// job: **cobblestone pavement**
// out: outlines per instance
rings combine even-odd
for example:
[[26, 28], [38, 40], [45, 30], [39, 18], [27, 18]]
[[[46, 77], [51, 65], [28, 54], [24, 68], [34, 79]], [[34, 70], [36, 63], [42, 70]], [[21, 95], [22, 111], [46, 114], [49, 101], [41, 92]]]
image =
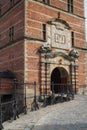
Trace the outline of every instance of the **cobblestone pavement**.
[[77, 95], [74, 100], [67, 102], [59, 103], [55, 105], [49, 106], [48, 106], [45, 108], [41, 108], [40, 110], [32, 112], [28, 112], [28, 114], [26, 115], [20, 115], [20, 118], [12, 122], [13, 123], [6, 122], [3, 124], [4, 128], [3, 130], [87, 130], [87, 95]]

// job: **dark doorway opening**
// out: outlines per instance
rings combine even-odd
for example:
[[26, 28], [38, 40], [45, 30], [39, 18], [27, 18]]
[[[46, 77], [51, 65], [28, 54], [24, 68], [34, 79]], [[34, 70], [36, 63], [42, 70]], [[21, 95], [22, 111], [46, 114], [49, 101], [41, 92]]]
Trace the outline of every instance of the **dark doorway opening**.
[[[59, 93], [64, 92], [62, 93], [67, 93], [67, 88], [68, 76], [69, 78], [67, 71], [62, 67], [57, 67], [52, 71], [51, 78], [51, 83], [54, 85], [51, 85], [51, 91], [55, 90], [54, 91], [54, 93]], [[52, 87], [53, 87], [53, 88], [52, 89]]]

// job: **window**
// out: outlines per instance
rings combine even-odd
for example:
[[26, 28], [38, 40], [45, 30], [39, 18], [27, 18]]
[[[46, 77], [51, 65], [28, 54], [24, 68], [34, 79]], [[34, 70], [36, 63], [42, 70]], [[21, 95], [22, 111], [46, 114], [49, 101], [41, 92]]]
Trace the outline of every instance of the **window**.
[[1, 11], [2, 11], [1, 7], [1, 3], [0, 6], [0, 14], [1, 16]]
[[68, 8], [68, 12], [73, 13], [73, 0], [68, 0], [67, 2]]
[[14, 5], [14, 0], [10, 0], [11, 7], [12, 6]]
[[46, 24], [44, 24], [42, 25], [43, 31], [43, 40], [46, 40]]
[[9, 41], [13, 41], [14, 33], [14, 26], [13, 26], [9, 28]]
[[4, 102], [11, 101], [12, 99], [12, 95], [10, 94], [5, 94], [7, 95], [3, 95], [1, 99], [3, 103]]
[[44, 3], [50, 4], [50, 0], [43, 0]]
[[37, 0], [40, 2], [47, 3], [45, 4], [50, 4], [50, 0]]
[[71, 43], [73, 47], [74, 45], [74, 32], [72, 30], [71, 35]]

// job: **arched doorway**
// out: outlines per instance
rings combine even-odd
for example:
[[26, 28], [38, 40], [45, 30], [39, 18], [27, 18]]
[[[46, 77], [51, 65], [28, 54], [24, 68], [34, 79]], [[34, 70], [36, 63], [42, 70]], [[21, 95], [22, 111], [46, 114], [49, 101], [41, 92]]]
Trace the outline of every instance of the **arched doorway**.
[[51, 83], [53, 83], [53, 87], [51, 84], [51, 91], [54, 91], [54, 93], [60, 93], [62, 91], [64, 93], [68, 92], [67, 91], [67, 83], [69, 78], [68, 73], [65, 68], [61, 67], [57, 67], [52, 71], [51, 76]]

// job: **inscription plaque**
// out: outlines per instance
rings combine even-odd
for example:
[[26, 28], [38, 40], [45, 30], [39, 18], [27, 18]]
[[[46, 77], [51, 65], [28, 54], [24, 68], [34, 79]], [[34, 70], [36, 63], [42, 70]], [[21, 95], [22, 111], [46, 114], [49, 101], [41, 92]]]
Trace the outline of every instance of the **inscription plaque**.
[[57, 24], [50, 25], [49, 34], [48, 32], [49, 36], [48, 35], [49, 39], [49, 43], [50, 43], [52, 47], [66, 49], [70, 49], [71, 47], [71, 31], [68, 29], [67, 29], [65, 25], [61, 23], [55, 23]]

